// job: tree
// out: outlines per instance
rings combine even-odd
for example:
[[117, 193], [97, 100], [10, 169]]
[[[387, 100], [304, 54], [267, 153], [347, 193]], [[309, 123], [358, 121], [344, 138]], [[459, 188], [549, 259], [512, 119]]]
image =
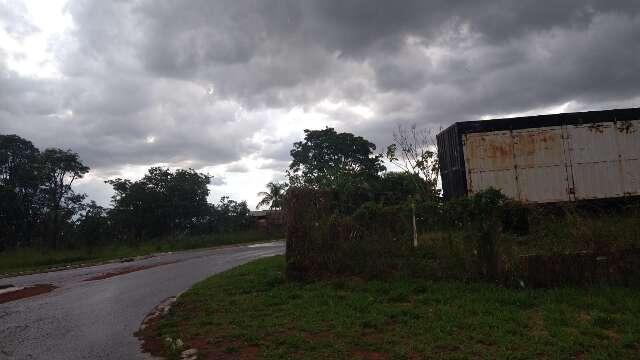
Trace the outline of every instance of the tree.
[[103, 244], [112, 239], [111, 236], [111, 231], [108, 214], [107, 210], [103, 207], [98, 205], [95, 201], [91, 201], [87, 204], [83, 204], [82, 209], [79, 213], [75, 222], [75, 227], [74, 232], [76, 243], [91, 246], [95, 246]]
[[261, 201], [257, 204], [257, 208], [267, 206], [271, 209], [280, 209], [282, 205], [283, 198], [288, 185], [286, 182], [279, 183], [277, 182], [269, 182], [266, 186], [268, 191], [264, 192], [259, 192], [258, 195], [262, 197]]
[[14, 246], [20, 241], [27, 243], [31, 240], [31, 233], [39, 215], [36, 199], [39, 188], [39, 179], [38, 175], [40, 160], [40, 152], [31, 142], [16, 135], [0, 135], [0, 250], [5, 247]]
[[364, 182], [377, 177], [379, 173], [385, 169], [381, 160], [382, 155], [374, 155], [375, 145], [363, 138], [349, 133], [337, 133], [332, 127], [321, 130], [304, 130], [305, 134], [304, 141], [296, 142], [290, 153], [293, 159], [289, 167], [288, 176], [291, 184], [296, 186], [303, 185], [314, 187], [329, 188], [341, 187], [354, 182]]
[[159, 167], [152, 167], [141, 180], [133, 182], [129, 180], [119, 178], [107, 181], [114, 189], [112, 216], [120, 228], [125, 229], [125, 236], [132, 235], [138, 239], [145, 237], [153, 237], [187, 231], [202, 217], [206, 217], [209, 207], [207, 201], [209, 192], [208, 185], [212, 177], [207, 174], [197, 172], [192, 169], [187, 170], [179, 169], [173, 172], [168, 169]]
[[386, 158], [393, 164], [409, 175], [413, 175], [415, 179], [421, 178], [424, 181], [415, 181], [422, 195], [425, 199], [434, 197], [438, 195], [437, 185], [439, 170], [435, 143], [430, 130], [418, 130], [415, 124], [408, 129], [400, 125], [397, 130], [393, 135], [395, 143], [387, 147]]
[[250, 211], [245, 201], [238, 202], [230, 199], [226, 196], [222, 196], [217, 206], [214, 206], [214, 218], [216, 230], [219, 232], [225, 232], [239, 230], [247, 228], [250, 222]]
[[44, 151], [41, 157], [41, 166], [42, 185], [41, 192], [43, 196], [44, 206], [46, 210], [49, 226], [48, 236], [50, 245], [54, 247], [58, 246], [61, 234], [60, 227], [61, 220], [70, 218], [77, 211], [77, 207], [84, 199], [84, 195], [75, 194], [72, 188], [74, 181], [81, 178], [89, 171], [89, 167], [85, 166], [80, 160], [78, 155], [70, 150], [64, 150], [52, 148]]
[[399, 204], [409, 199], [420, 196], [423, 188], [427, 186], [426, 181], [417, 175], [405, 172], [387, 172], [382, 175], [380, 179], [374, 186], [374, 190], [379, 200], [388, 205]]

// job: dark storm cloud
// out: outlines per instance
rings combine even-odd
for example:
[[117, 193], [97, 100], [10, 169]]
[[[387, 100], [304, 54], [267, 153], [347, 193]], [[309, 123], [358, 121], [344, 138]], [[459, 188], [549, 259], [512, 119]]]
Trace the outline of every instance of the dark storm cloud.
[[[193, 167], [234, 163], [249, 155], [267, 159], [261, 167], [279, 169], [287, 162], [290, 145], [303, 134], [270, 135], [263, 113], [276, 108], [284, 114], [293, 107], [313, 111], [324, 100], [345, 104], [344, 108], [323, 111], [342, 131], [356, 131], [382, 146], [387, 145], [397, 124], [415, 123], [436, 128], [461, 120], [549, 108], [573, 101], [577, 109], [633, 104], [640, 94], [640, 1], [567, 0], [550, 3], [535, 1], [458, 1], [286, 0], [182, 1], [160, 0], [122, 1], [72, 0], [67, 7], [73, 18], [75, 28], [52, 44], [62, 77], [58, 79], [24, 78], [8, 69], [0, 51], [0, 126], [3, 131], [17, 132], [43, 146], [72, 147], [92, 166], [107, 169], [129, 164], [147, 165], [160, 162]], [[0, 18], [7, 32], [23, 34], [38, 30], [30, 26], [19, 8], [0, 8]], [[352, 108], [359, 104], [372, 113], [366, 116]], [[253, 136], [262, 133], [259, 142]]]

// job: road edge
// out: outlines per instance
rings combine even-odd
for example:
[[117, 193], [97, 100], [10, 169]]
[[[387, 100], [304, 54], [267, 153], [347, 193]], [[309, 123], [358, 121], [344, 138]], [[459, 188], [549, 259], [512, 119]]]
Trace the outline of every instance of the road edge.
[[91, 262], [76, 264], [61, 264], [54, 266], [41, 269], [7, 273], [0, 273], [0, 280], [8, 278], [61, 271], [75, 269], [118, 263], [123, 263], [148, 259], [160, 256], [181, 253], [185, 253], [198, 251], [222, 249], [254, 245], [259, 244], [266, 244], [284, 241], [286, 239], [275, 239], [277, 240], [250, 242], [246, 243], [223, 245], [167, 252], [161, 252], [138, 256]]

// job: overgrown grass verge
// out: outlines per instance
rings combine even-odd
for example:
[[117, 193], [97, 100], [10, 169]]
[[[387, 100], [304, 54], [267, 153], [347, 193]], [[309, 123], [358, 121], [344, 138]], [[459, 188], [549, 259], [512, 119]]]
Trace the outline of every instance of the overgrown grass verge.
[[82, 247], [67, 249], [49, 249], [33, 247], [23, 248], [0, 252], [0, 274], [43, 269], [58, 266], [106, 261], [114, 259], [145, 255], [158, 252], [185, 250], [217, 246], [265, 241], [281, 238], [280, 234], [270, 234], [265, 232], [252, 230], [232, 233], [213, 234], [196, 236], [170, 237], [146, 241], [133, 245], [127, 245], [121, 244], [108, 246], [88, 247]]
[[598, 359], [640, 358], [640, 291], [620, 288], [564, 288], [548, 290], [514, 290], [482, 283], [434, 282], [421, 280], [365, 281], [354, 278], [306, 284], [286, 281], [284, 275], [284, 258], [280, 256], [258, 260], [200, 282], [180, 297], [169, 313], [157, 322], [148, 337], [180, 339], [185, 343], [184, 348], [195, 347], [201, 351], [200, 359], [472, 359], [590, 358]]

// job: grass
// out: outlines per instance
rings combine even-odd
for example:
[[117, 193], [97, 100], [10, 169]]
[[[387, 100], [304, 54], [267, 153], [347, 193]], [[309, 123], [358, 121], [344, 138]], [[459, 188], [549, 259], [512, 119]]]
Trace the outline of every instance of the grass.
[[94, 247], [86, 247], [67, 249], [46, 249], [34, 247], [21, 248], [0, 252], [0, 274], [42, 269], [56, 266], [69, 265], [81, 263], [91, 263], [136, 256], [145, 255], [158, 252], [185, 250], [217, 246], [274, 240], [279, 236], [260, 231], [251, 230], [240, 232], [171, 238], [165, 238], [147, 241], [134, 245], [127, 245], [121, 244], [117, 245]]
[[534, 358], [564, 359], [568, 358], [613, 359], [640, 357], [640, 291], [631, 289], [615, 288], [532, 290], [514, 290], [481, 283], [435, 282], [400, 279], [388, 282], [345, 279], [308, 284], [287, 282], [283, 276], [284, 258], [280, 256], [258, 260], [200, 282], [180, 297], [171, 311], [156, 324], [152, 334], [160, 338], [182, 339], [187, 347], [196, 346], [201, 352], [201, 358], [224, 359], [466, 359], [529, 359]]

